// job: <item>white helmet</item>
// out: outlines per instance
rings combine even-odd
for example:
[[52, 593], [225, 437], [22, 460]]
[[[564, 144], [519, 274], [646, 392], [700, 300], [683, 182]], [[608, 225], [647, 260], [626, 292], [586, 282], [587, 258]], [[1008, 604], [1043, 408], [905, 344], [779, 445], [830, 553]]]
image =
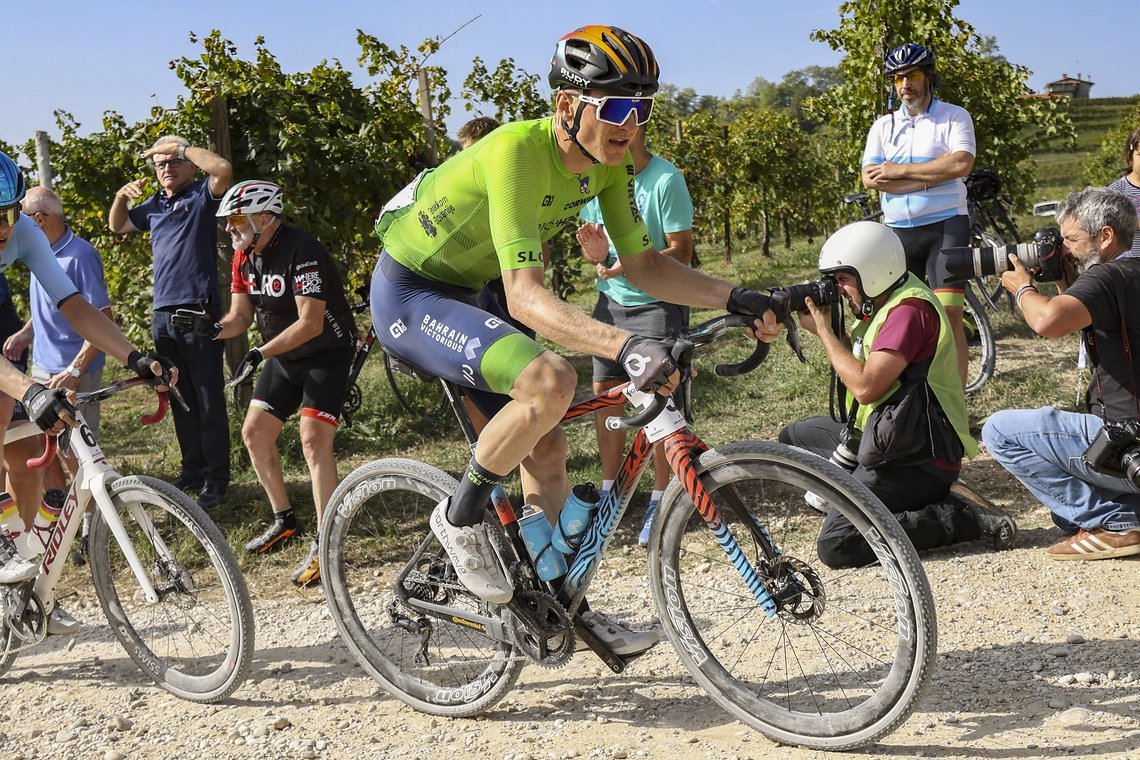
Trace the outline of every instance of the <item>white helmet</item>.
[[276, 183], [260, 180], [246, 180], [235, 185], [222, 197], [216, 217], [226, 217], [237, 215], [251, 215], [259, 213], [270, 213], [280, 216], [284, 210], [282, 189]]
[[833, 273], [837, 271], [849, 271], [855, 275], [860, 289], [868, 301], [885, 293], [907, 276], [905, 250], [898, 236], [887, 226], [872, 221], [858, 221], [845, 226], [829, 237], [821, 249], [819, 261], [820, 273]]

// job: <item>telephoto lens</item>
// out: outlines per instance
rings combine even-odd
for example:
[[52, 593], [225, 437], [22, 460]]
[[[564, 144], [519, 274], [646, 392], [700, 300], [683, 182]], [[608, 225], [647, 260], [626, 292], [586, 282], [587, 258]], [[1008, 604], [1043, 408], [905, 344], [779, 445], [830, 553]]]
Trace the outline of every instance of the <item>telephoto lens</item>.
[[830, 305], [839, 302], [839, 292], [834, 276], [826, 275], [814, 282], [771, 289], [775, 291], [782, 291], [788, 294], [788, 310], [797, 312], [806, 310], [806, 299], [810, 298], [815, 305], [820, 306]]
[[1035, 273], [1035, 279], [1039, 281], [1054, 281], [1060, 279], [1063, 273], [1061, 262], [1062, 245], [1059, 231], [1055, 228], [1044, 228], [1036, 232], [1033, 243], [980, 248], [960, 247], [943, 249], [940, 254], [952, 281], [963, 281], [977, 277], [998, 275], [1013, 268], [1008, 258], [1011, 254], [1015, 255], [1025, 267]]

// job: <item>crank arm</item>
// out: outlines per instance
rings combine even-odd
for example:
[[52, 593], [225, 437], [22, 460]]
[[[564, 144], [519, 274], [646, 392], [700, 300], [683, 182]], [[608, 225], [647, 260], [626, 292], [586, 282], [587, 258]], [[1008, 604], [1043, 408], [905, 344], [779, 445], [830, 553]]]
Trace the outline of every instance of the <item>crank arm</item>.
[[510, 634], [501, 621], [495, 618], [437, 604], [412, 597], [401, 601], [406, 606], [417, 611], [448, 622], [464, 626], [481, 633], [494, 640], [504, 643], [512, 643]]

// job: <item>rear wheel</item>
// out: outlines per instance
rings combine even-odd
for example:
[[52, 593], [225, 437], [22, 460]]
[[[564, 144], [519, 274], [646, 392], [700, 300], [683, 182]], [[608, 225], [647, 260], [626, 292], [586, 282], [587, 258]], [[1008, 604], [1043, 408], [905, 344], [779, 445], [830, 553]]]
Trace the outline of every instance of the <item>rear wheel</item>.
[[[360, 664], [394, 696], [422, 712], [451, 717], [475, 715], [487, 711], [511, 690], [525, 663], [513, 644], [495, 640], [454, 617], [430, 615], [397, 597], [397, 583], [406, 597], [473, 615], [499, 616], [499, 608], [477, 599], [461, 586], [445, 551], [431, 533], [428, 520], [437, 503], [456, 491], [457, 481], [436, 468], [408, 459], [385, 459], [367, 463], [343, 479], [330, 500], [322, 526], [321, 556], [322, 584], [337, 628]], [[418, 557], [413, 568], [407, 566], [418, 548]], [[493, 532], [498, 523], [488, 519], [487, 528]]]
[[968, 349], [969, 358], [965, 391], [969, 395], [981, 389], [993, 376], [996, 363], [996, 345], [992, 328], [985, 310], [967, 282], [965, 293], [963, 320]]
[[245, 580], [228, 543], [204, 511], [186, 495], [161, 480], [140, 476], [119, 478], [108, 491], [131, 544], [159, 599], [147, 600], [140, 583], [101, 512], [97, 510], [91, 526], [90, 561], [95, 591], [113, 631], [136, 664], [161, 687], [186, 700], [213, 703], [228, 696], [243, 683], [249, 671], [254, 649], [254, 616]]
[[[778, 742], [829, 750], [844, 750], [866, 745], [896, 728], [909, 716], [929, 679], [936, 655], [936, 623], [932, 596], [916, 552], [896, 520], [866, 487], [835, 465], [806, 452], [770, 442], [734, 443], [702, 454], [696, 470], [720, 517], [717, 529], [712, 531], [676, 479], [661, 501], [649, 552], [651, 586], [663, 626], [685, 666], [721, 706], [749, 725]], [[860, 569], [831, 569], [819, 559], [816, 540], [823, 516], [804, 497], [845, 515], [873, 549], [880, 564]], [[747, 560], [777, 601], [777, 613], [768, 617], [746, 584], [736, 565]], [[727, 528], [743, 553], [730, 559], [721, 545]]]

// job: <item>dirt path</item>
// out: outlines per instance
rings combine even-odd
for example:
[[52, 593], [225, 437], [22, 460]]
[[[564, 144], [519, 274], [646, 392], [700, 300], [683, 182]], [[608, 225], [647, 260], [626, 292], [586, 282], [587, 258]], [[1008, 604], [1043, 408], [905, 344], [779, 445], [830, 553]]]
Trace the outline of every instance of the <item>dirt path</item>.
[[[74, 640], [56, 639], [20, 657], [0, 686], [7, 719], [0, 731], [0, 756], [8, 758], [351, 757], [437, 758], [445, 754], [499, 758], [804, 758], [830, 755], [780, 747], [727, 716], [686, 675], [666, 642], [616, 677], [589, 655], [580, 655], [559, 671], [528, 667], [515, 691], [490, 714], [478, 720], [446, 720], [418, 714], [385, 694], [359, 669], [337, 637], [319, 591], [284, 591], [278, 571], [251, 578], [258, 620], [258, 650], [251, 679], [225, 705], [200, 706], [178, 700], [150, 685], [113, 639], [89, 590], [67, 601], [84, 626]], [[1129, 560], [1095, 564], [1049, 562], [1040, 551], [1056, 537], [1040, 509], [1018, 514], [1025, 529], [1021, 548], [997, 556], [977, 544], [931, 553], [926, 564], [939, 611], [939, 664], [933, 684], [906, 725], [867, 752], [870, 757], [914, 756], [964, 758], [1140, 757], [1140, 591], [1135, 581], [1140, 565]], [[607, 609], [627, 611], [629, 623], [659, 625], [649, 608], [641, 558], [632, 550], [608, 560], [604, 570], [612, 588], [603, 603]]]

